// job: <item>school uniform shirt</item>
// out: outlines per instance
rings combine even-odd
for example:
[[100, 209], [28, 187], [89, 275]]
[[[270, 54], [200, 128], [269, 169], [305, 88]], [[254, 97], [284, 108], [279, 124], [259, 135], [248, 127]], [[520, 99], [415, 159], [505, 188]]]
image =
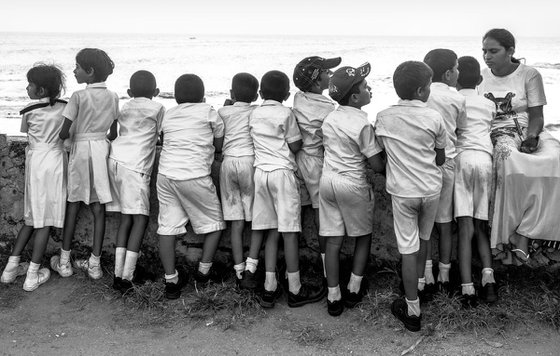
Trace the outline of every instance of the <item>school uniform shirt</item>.
[[118, 119], [119, 127], [119, 136], [112, 142], [111, 147], [110, 158], [118, 162], [128, 169], [140, 173], [150, 175], [155, 157], [155, 147], [157, 140], [159, 130], [165, 111], [163, 105], [150, 99], [141, 97], [132, 99], [123, 105]]
[[249, 120], [250, 133], [254, 143], [255, 161], [254, 166], [264, 171], [270, 172], [279, 169], [287, 169], [295, 172], [297, 168], [294, 155], [289, 148], [288, 144], [302, 139], [296, 120], [291, 109], [274, 100], [265, 100], [260, 107], [255, 108], [251, 114]]
[[159, 173], [173, 180], [187, 180], [209, 176], [211, 171], [211, 166], [214, 159], [215, 148], [213, 144], [214, 138], [220, 138], [224, 136], [224, 123], [211, 105], [204, 103], [182, 103], [168, 110], [165, 115], [160, 130], [163, 134], [163, 145], [159, 162]]
[[330, 113], [326, 118], [322, 127], [325, 155], [323, 169], [323, 175], [331, 173], [341, 175], [358, 184], [366, 184], [366, 164], [367, 158], [371, 157], [382, 151], [377, 143], [373, 127], [367, 117], [367, 113], [359, 109], [348, 106], [339, 106], [336, 110]]
[[427, 106], [439, 112], [444, 121], [445, 127], [447, 131], [450, 142], [446, 147], [446, 159], [454, 158], [457, 153], [456, 151], [457, 135], [456, 131], [457, 127], [457, 122], [460, 120], [465, 120], [466, 113], [465, 100], [464, 96], [460, 95], [455, 89], [448, 86], [446, 83], [436, 82], [431, 84], [431, 92], [427, 102]]
[[322, 136], [321, 127], [327, 115], [336, 109], [334, 103], [328, 98], [323, 95], [309, 92], [298, 91], [294, 97], [293, 108], [293, 112], [296, 118], [302, 137], [303, 144], [301, 150], [306, 154], [312, 156], [323, 157], [324, 153], [322, 142]]
[[476, 89], [463, 89], [458, 92], [466, 98], [466, 107], [467, 115], [460, 118], [457, 122], [457, 143], [456, 148], [458, 154], [465, 150], [480, 150], [492, 154], [493, 149], [490, 137], [490, 131], [491, 123], [496, 114], [495, 106], [493, 102], [477, 93]]
[[254, 154], [253, 142], [249, 130], [249, 116], [257, 106], [242, 102], [236, 102], [232, 105], [223, 107], [218, 110], [218, 114], [224, 123], [224, 139], [222, 152], [225, 157], [234, 157], [253, 156]]
[[528, 115], [527, 108], [546, 105], [546, 98], [542, 78], [539, 72], [532, 67], [520, 64], [514, 72], [506, 76], [502, 77], [495, 76], [488, 67], [481, 71], [483, 80], [477, 88], [480, 95], [492, 95], [497, 111], [496, 119], [492, 123], [492, 129], [507, 127], [516, 127], [513, 118], [516, 117], [521, 127], [528, 127]]
[[385, 149], [387, 156], [386, 189], [389, 194], [407, 198], [419, 198], [432, 196], [440, 193], [442, 182], [441, 172], [435, 162], [436, 154], [434, 148], [444, 149], [448, 140], [448, 136], [443, 119], [438, 112], [430, 108], [424, 103], [418, 100], [400, 100], [397, 104], [378, 113], [375, 125], [375, 133], [381, 146]]

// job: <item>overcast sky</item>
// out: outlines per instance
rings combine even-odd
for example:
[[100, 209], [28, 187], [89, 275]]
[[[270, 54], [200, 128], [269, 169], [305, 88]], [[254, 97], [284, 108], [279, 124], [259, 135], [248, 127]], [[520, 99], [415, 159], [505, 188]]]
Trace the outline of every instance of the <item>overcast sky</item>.
[[2, 0], [2, 20], [0, 24], [0, 31], [57, 32], [109, 32], [215, 34], [260, 34], [361, 35], [365, 36], [378, 35], [479, 36], [492, 27], [503, 27], [522, 37], [534, 36], [559, 37], [558, 11], [553, 11], [554, 0], [461, 0], [356, 0], [352, 1], [312, 0], [200, 0], [196, 1], [184, 0], [88, 0], [84, 1], [76, 0]]

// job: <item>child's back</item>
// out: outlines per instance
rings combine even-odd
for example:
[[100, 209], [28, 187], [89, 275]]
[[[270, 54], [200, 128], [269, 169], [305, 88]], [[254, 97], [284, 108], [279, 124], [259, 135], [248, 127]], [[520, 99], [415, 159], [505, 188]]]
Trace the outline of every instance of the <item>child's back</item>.
[[253, 144], [249, 129], [249, 117], [250, 115], [256, 107], [245, 102], [236, 101], [233, 105], [225, 106], [219, 109], [218, 112], [224, 123], [224, 140], [222, 152], [224, 156], [239, 157], [254, 155]]
[[495, 117], [496, 112], [494, 103], [486, 98], [478, 94], [475, 89], [460, 89], [458, 93], [465, 97], [466, 112], [466, 116], [462, 116], [457, 122], [457, 153], [467, 150], [480, 150], [492, 154], [492, 145], [490, 137], [491, 120]]
[[299, 91], [294, 95], [293, 112], [297, 121], [302, 137], [302, 145], [301, 152], [311, 156], [323, 157], [324, 152], [323, 150], [321, 129], [323, 122], [328, 114], [334, 110], [335, 106], [332, 100], [321, 94]]

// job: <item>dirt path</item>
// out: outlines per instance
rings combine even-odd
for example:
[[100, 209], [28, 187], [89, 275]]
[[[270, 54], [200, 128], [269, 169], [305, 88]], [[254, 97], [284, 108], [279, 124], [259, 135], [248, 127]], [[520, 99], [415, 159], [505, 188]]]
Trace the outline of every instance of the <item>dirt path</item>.
[[[284, 299], [276, 307], [249, 325], [233, 325], [226, 330], [211, 319], [196, 321], [183, 318], [173, 322], [158, 319], [154, 312], [145, 309], [136, 311], [124, 303], [116, 293], [100, 293], [89, 285], [94, 283], [81, 276], [65, 279], [53, 276], [49, 282], [31, 294], [21, 291], [21, 278], [13, 285], [0, 285], [0, 354], [13, 355], [129, 355], [180, 354], [213, 355], [277, 354], [310, 355], [336, 354], [377, 355], [399, 355], [423, 336], [407, 332], [391, 317], [365, 321], [361, 310], [346, 311], [340, 318], [332, 318], [326, 312], [325, 302], [294, 309], [288, 308]], [[410, 355], [558, 355], [560, 351], [560, 333], [550, 328], [519, 325], [515, 330], [499, 335], [484, 335], [483, 329], [477, 334], [441, 333], [426, 335]], [[182, 300], [167, 303], [171, 307], [181, 307]], [[390, 314], [387, 305], [383, 315]], [[107, 278], [100, 283], [110, 283]]]

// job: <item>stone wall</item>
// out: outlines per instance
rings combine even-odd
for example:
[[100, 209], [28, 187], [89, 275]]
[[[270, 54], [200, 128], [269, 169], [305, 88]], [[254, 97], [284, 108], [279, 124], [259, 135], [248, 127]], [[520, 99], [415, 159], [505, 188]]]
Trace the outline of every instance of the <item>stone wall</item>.
[[[23, 221], [24, 167], [26, 138], [0, 136], [0, 253], [8, 255]], [[385, 191], [384, 177], [372, 174], [369, 179], [373, 182], [376, 201], [373, 235], [371, 249], [372, 260], [398, 260], [399, 256], [394, 238], [390, 197]], [[151, 210], [150, 221], [142, 247], [142, 253], [145, 258], [159, 264], [157, 248], [157, 222], [158, 206], [155, 188], [155, 177], [157, 172], [153, 172], [151, 192]], [[303, 231], [300, 241], [301, 253], [304, 258], [316, 258], [318, 249], [317, 236], [313, 221], [313, 210], [308, 207], [303, 209]], [[187, 234], [178, 240], [177, 247], [178, 259], [193, 263], [200, 258], [203, 238], [193, 233], [189, 225]], [[87, 207], [83, 206], [78, 217], [73, 250], [91, 246], [93, 218]], [[103, 253], [113, 255], [116, 232], [118, 227], [118, 215], [108, 213]], [[231, 254], [229, 229], [224, 231], [216, 259], [223, 262], [230, 262]], [[61, 235], [60, 229], [53, 229], [47, 252], [53, 252], [60, 247]], [[353, 251], [353, 239], [347, 238], [343, 247], [343, 254], [350, 255]], [[219, 170], [219, 161], [212, 166], [212, 175], [216, 184]], [[245, 250], [249, 249], [250, 235], [246, 232], [244, 239]]]

